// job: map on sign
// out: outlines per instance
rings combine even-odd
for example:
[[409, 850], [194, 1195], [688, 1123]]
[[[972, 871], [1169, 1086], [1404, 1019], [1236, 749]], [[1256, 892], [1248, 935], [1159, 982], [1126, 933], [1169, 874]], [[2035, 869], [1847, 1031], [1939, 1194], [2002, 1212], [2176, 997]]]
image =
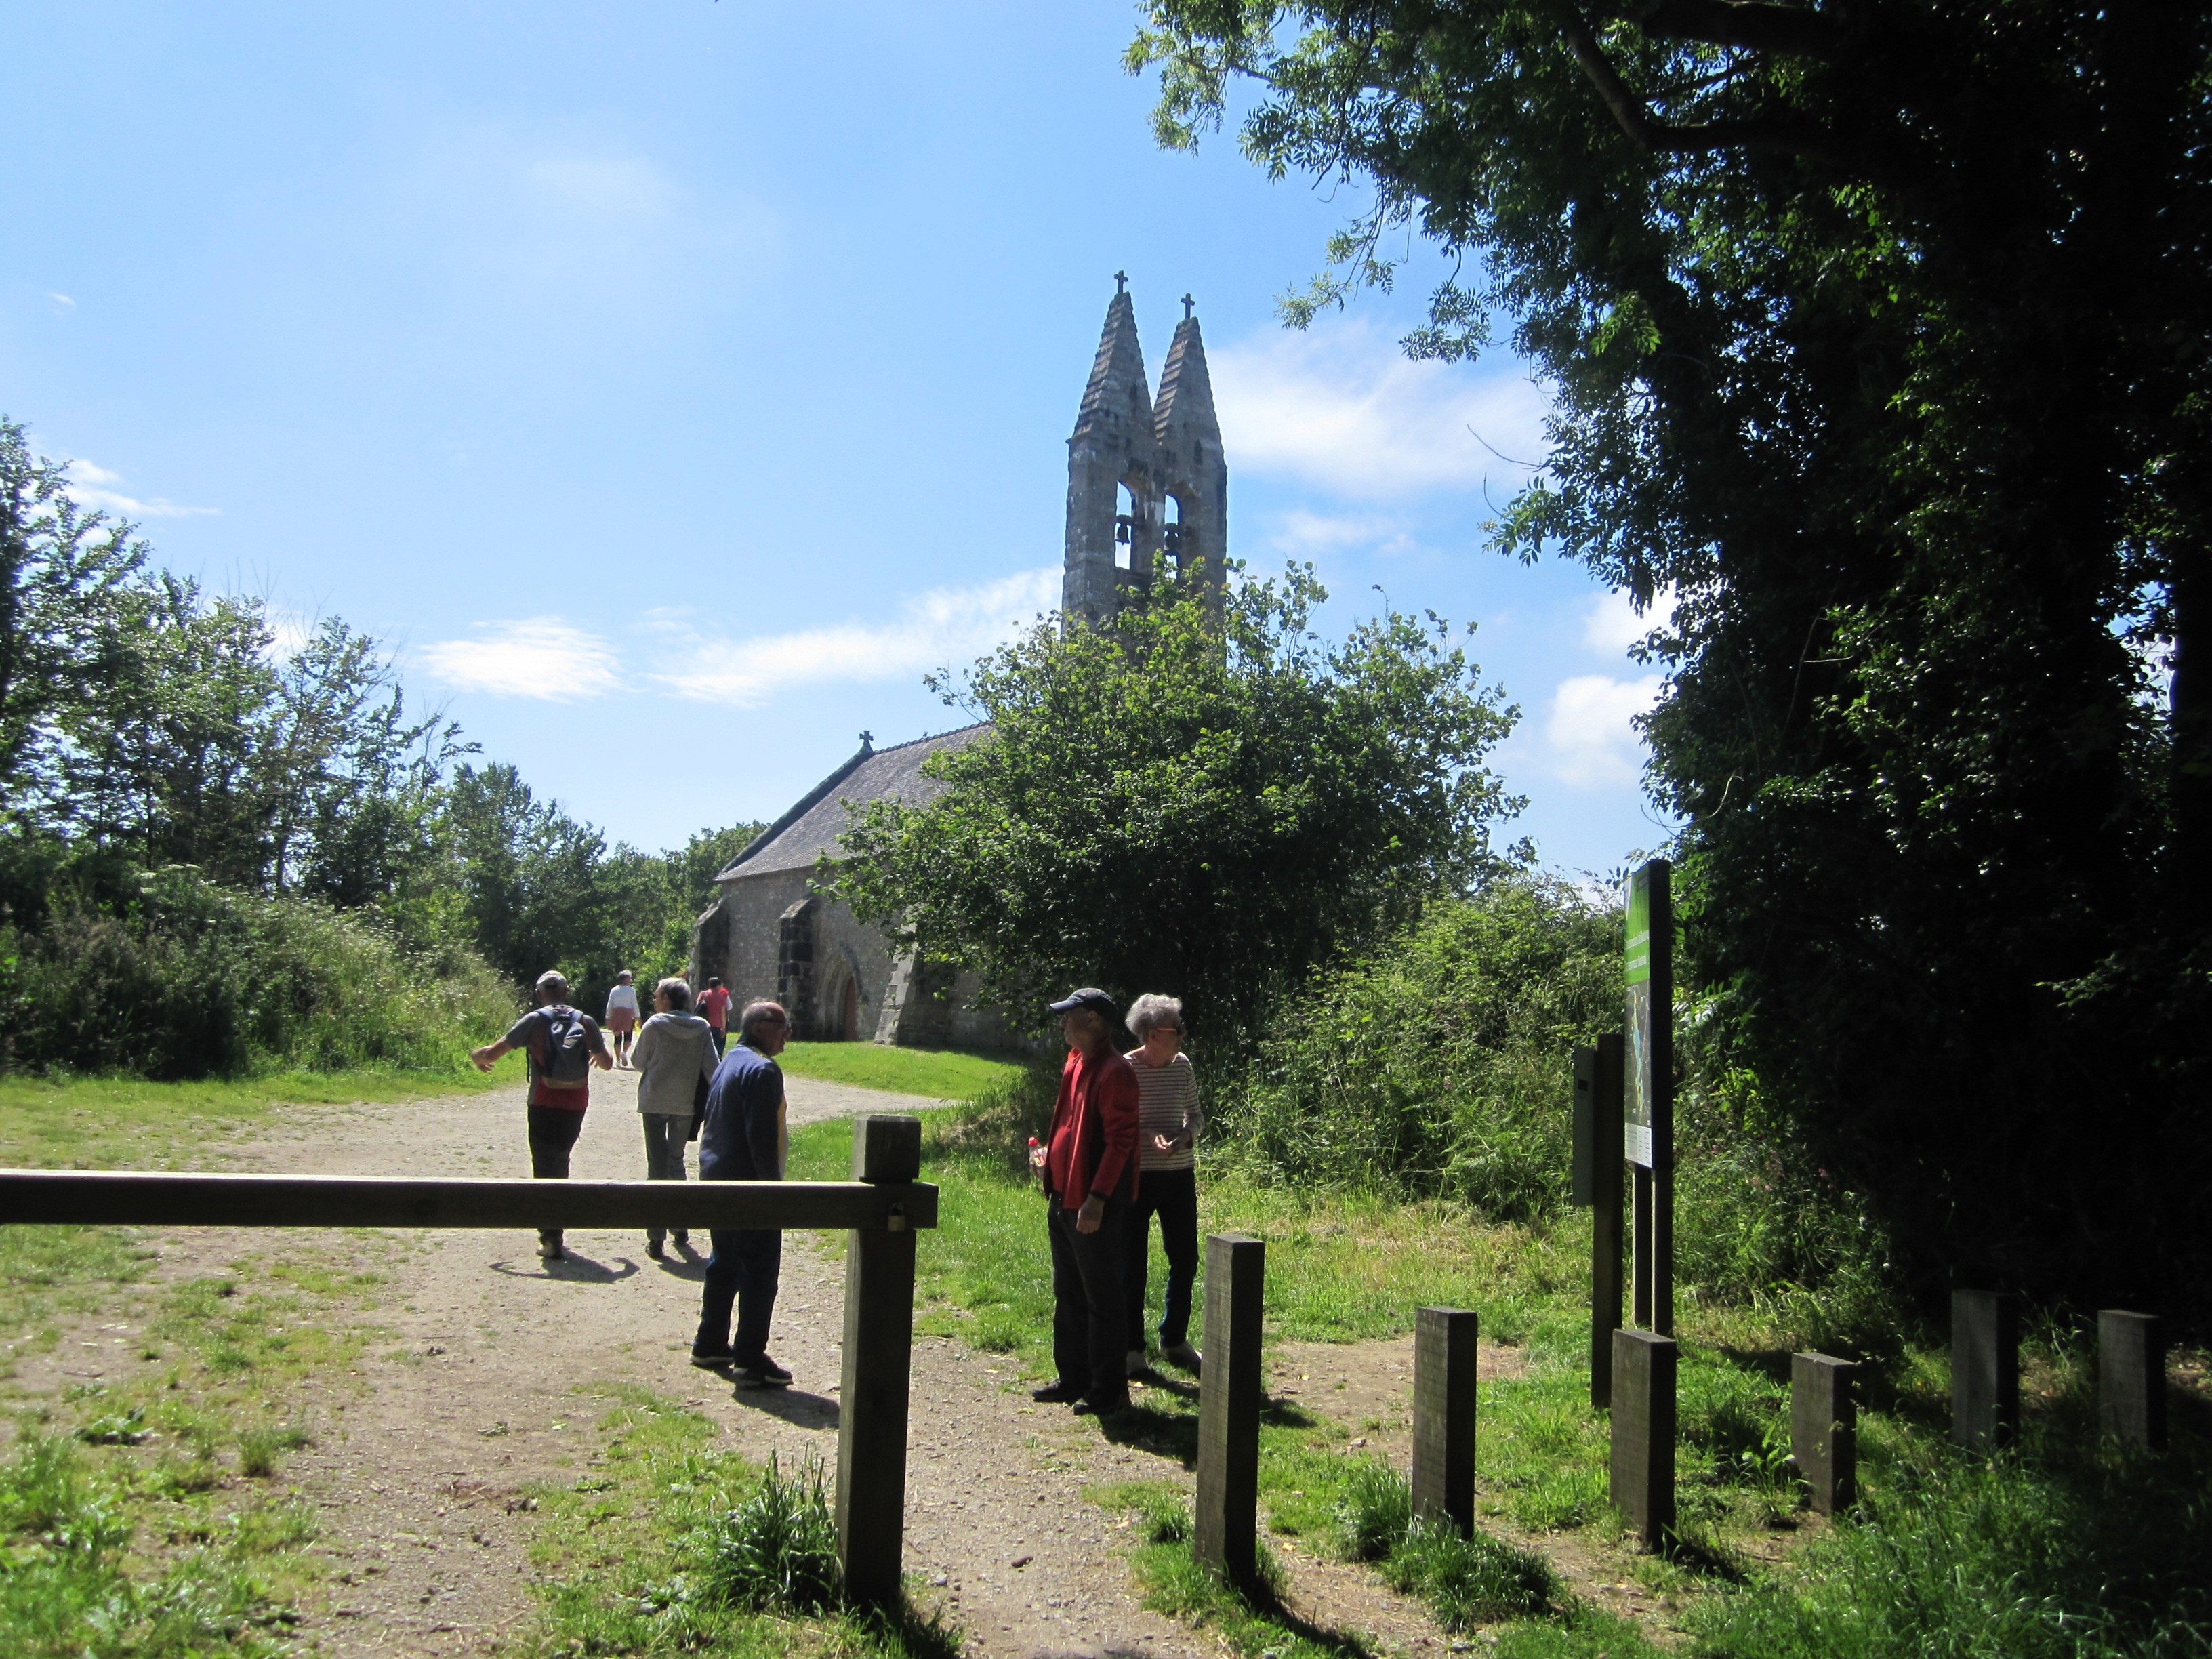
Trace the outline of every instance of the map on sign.
[[1648, 865], [1630, 876], [1626, 894], [1626, 1023], [1623, 1109], [1624, 1155], [1628, 1162], [1647, 1169], [1656, 1167], [1653, 1017], [1651, 869]]

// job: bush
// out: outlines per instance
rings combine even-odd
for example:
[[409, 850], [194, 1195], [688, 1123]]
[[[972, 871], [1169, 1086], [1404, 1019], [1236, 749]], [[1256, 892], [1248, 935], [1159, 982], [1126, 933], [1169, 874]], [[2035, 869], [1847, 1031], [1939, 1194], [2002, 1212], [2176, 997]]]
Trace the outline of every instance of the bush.
[[1435, 902], [1413, 931], [1348, 966], [1319, 976], [1278, 1016], [1249, 1077], [1223, 1090], [1218, 1124], [1263, 1171], [1305, 1186], [1374, 1188], [1401, 1197], [1455, 1197], [1497, 1219], [1530, 1219], [1553, 1212], [1567, 1195], [1572, 1048], [1621, 1023], [1619, 913], [1594, 907], [1565, 884], [1526, 873], [1498, 881], [1474, 900]]
[[258, 896], [219, 886], [186, 866], [148, 872], [64, 872], [31, 925], [0, 927], [0, 1010], [5, 1010], [6, 1062], [15, 1067], [119, 1073], [171, 1079], [286, 1069], [446, 1070], [458, 1066], [470, 1044], [512, 1018], [516, 996], [478, 957], [460, 950], [423, 959], [403, 954], [370, 913], [341, 913], [309, 899]]

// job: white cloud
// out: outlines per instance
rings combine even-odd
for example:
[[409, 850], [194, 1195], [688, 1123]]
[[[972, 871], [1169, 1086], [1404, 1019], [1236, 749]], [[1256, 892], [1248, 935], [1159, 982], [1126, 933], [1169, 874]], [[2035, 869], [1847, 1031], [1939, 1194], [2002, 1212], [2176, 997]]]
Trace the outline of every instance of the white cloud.
[[1657, 592], [1651, 605], [1639, 614], [1630, 594], [1623, 591], [1609, 591], [1593, 597], [1584, 611], [1583, 642], [1590, 649], [1609, 656], [1624, 653], [1655, 629], [1666, 628], [1671, 621], [1674, 599], [1672, 588]]
[[455, 690], [554, 702], [585, 701], [618, 690], [622, 685], [619, 656], [607, 641], [555, 617], [479, 624], [477, 638], [436, 642], [422, 648], [422, 658], [437, 680]]
[[830, 627], [749, 637], [715, 639], [698, 635], [671, 616], [648, 619], [660, 632], [689, 634], [684, 661], [677, 671], [647, 676], [680, 698], [755, 707], [785, 688], [831, 680], [877, 681], [912, 677], [982, 654], [1058, 604], [1061, 572], [1054, 566], [1023, 572], [975, 588], [935, 590], [908, 600], [896, 621], [881, 623], [851, 622]]
[[218, 508], [182, 506], [158, 497], [149, 501], [137, 499], [116, 488], [127, 481], [120, 475], [81, 458], [68, 463], [68, 494], [82, 506], [134, 518], [177, 518], [218, 515]]
[[1634, 679], [1617, 679], [1601, 674], [1571, 678], [1556, 687], [1544, 730], [1553, 773], [1563, 782], [1577, 787], [1601, 787], [1635, 784], [1640, 777], [1644, 741], [1632, 722], [1653, 707], [1662, 689], [1662, 677], [1654, 673]]
[[1273, 541], [1278, 550], [1296, 556], [1310, 557], [1351, 548], [1366, 548], [1381, 555], [1411, 552], [1417, 544], [1401, 520], [1390, 515], [1325, 514], [1298, 507], [1284, 514], [1277, 520]]
[[43, 296], [52, 302], [56, 316], [66, 316], [77, 309], [77, 302], [70, 296], [57, 292], [48, 292]]
[[1212, 355], [1210, 364], [1231, 468], [1295, 476], [1352, 496], [1379, 497], [1425, 490], [1479, 488], [1487, 477], [1500, 492], [1517, 488], [1547, 457], [1541, 426], [1549, 402], [1544, 392], [1516, 368], [1485, 372], [1468, 367], [1409, 361], [1398, 344], [1357, 319], [1302, 332], [1274, 331], [1231, 344]]

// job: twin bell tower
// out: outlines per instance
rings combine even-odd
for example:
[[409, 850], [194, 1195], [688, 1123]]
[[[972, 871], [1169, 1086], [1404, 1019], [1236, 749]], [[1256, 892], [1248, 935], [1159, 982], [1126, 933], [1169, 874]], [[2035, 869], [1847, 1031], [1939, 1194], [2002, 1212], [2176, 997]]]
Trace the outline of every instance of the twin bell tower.
[[1097, 628], [1111, 623], [1127, 596], [1149, 587], [1158, 555], [1175, 571], [1200, 581], [1218, 609], [1224, 578], [1227, 473], [1200, 327], [1187, 295], [1155, 398], [1150, 389], [1125, 275], [1118, 274], [1100, 345], [1070, 441], [1062, 609], [1064, 626], [1082, 620]]

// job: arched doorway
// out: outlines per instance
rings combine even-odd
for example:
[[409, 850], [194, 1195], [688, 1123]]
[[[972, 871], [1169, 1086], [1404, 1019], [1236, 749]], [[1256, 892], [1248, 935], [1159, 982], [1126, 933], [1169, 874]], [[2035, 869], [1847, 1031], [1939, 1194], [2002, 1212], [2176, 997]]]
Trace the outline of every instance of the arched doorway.
[[839, 1003], [837, 1041], [854, 1041], [858, 1039], [859, 1007], [857, 981], [848, 975], [843, 981]]

